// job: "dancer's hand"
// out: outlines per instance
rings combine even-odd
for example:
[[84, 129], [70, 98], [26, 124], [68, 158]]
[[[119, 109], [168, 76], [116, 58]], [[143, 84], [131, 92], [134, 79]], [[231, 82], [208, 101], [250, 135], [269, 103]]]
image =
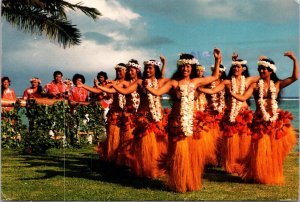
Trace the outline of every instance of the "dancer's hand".
[[215, 48], [214, 51], [214, 55], [215, 59], [220, 60], [221, 62], [222, 58], [221, 51], [219, 48]]
[[160, 55], [160, 59], [163, 65], [164, 64], [166, 63], [166, 59], [164, 55]]
[[232, 57], [232, 61], [236, 61], [238, 57], [238, 54], [234, 52], [233, 51]]
[[287, 51], [289, 52], [285, 52], [284, 55], [285, 56], [289, 57], [290, 59], [295, 60], [296, 58], [293, 52], [291, 51]]
[[264, 60], [262, 59], [267, 59], [267, 56], [262, 55], [259, 57], [259, 61]]

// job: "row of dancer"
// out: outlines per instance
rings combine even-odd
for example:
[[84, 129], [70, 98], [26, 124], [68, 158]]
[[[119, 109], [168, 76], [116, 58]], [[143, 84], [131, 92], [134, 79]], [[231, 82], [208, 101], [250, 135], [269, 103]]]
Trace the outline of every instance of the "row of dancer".
[[[245, 60], [240, 59], [234, 54], [232, 58], [232, 65], [227, 78], [222, 81], [221, 77], [224, 71], [220, 49], [216, 48], [214, 52], [215, 63], [212, 76], [200, 77], [196, 74], [203, 69], [194, 56], [187, 54], [181, 54], [177, 62], [177, 70], [170, 79], [161, 78], [158, 62], [154, 60], [145, 61], [143, 76], [126, 84], [117, 78], [121, 71], [140, 72], [141, 68], [137, 62], [116, 66], [117, 79], [106, 86], [100, 86], [96, 89], [83, 84], [79, 86], [95, 93], [107, 92], [115, 95], [108, 115], [107, 132], [107, 139], [104, 143], [99, 145], [99, 152], [105, 160], [130, 167], [135, 174], [140, 177], [157, 178], [167, 174], [167, 185], [172, 191], [183, 192], [202, 189], [202, 176], [205, 164], [221, 165], [228, 173], [238, 173], [244, 180], [267, 184], [284, 184], [283, 167], [283, 162], [286, 156], [296, 143], [296, 135], [289, 122], [292, 118], [291, 114], [278, 108], [278, 95], [281, 89], [289, 85], [298, 79], [298, 61], [292, 52], [286, 52], [284, 55], [290, 58], [294, 63], [292, 76], [281, 80], [276, 75], [277, 68], [272, 60], [264, 56], [260, 57], [258, 63], [259, 76], [250, 77]], [[160, 101], [160, 96], [167, 93], [171, 96], [172, 106], [170, 113], [163, 110]], [[247, 100], [253, 94], [257, 108], [254, 113], [250, 110]]]

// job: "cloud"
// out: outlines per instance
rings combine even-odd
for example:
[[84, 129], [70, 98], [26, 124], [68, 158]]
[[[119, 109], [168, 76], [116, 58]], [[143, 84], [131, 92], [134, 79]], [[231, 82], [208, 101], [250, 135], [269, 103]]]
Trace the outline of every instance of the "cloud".
[[173, 44], [174, 42], [174, 41], [167, 37], [159, 36], [155, 36], [151, 37], [146, 37], [137, 41], [135, 39], [132, 44], [141, 47], [159, 47], [163, 45]]
[[[99, 1], [93, 0], [85, 0], [83, 5], [86, 6], [96, 8], [100, 11], [102, 15], [101, 18], [104, 20], [106, 20], [118, 22], [127, 26], [130, 26], [132, 20], [137, 20], [140, 16], [125, 6], [120, 4], [118, 1], [114, 0], [103, 0]], [[80, 1], [78, 0], [68, 0], [69, 2], [73, 3], [77, 3]], [[77, 12], [76, 11], [77, 15], [84, 15], [83, 13]]]
[[[258, 20], [258, 19], [264, 22], [279, 23], [285, 22], [287, 20], [298, 19], [299, 13], [299, 6], [296, 1], [292, 0], [246, 0], [242, 1], [230, 0], [191, 0], [187, 1], [179, 0], [163, 0], [165, 1], [157, 0], [146, 1], [126, 0], [123, 4], [144, 12], [153, 13], [151, 14], [159, 13], [178, 22], [198, 23], [206, 19], [211, 19], [241, 21]], [[276, 15], [279, 13], [283, 15]]]
[[82, 35], [84, 35], [84, 40], [90, 40], [94, 41], [99, 44], [107, 44], [111, 43], [113, 39], [110, 37], [97, 32], [86, 32]]

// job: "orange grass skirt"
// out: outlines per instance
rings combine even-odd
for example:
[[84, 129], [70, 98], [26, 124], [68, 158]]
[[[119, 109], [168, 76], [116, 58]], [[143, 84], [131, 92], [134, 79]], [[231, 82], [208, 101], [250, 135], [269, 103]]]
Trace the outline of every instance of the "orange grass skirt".
[[[252, 135], [252, 140], [248, 156], [244, 160], [244, 168], [242, 171], [241, 175], [245, 180], [263, 184], [272, 185], [280, 185], [284, 184], [283, 165], [285, 159], [288, 154], [293, 148], [297, 142], [297, 138], [296, 133], [288, 121], [292, 119], [290, 112], [285, 112], [281, 110], [277, 121], [272, 123], [268, 122], [263, 122], [259, 113], [255, 118], [255, 125], [251, 130], [259, 128], [261, 129], [255, 131]], [[267, 130], [269, 131], [262, 134], [262, 132]], [[261, 123], [260, 127], [258, 127], [258, 123]]]

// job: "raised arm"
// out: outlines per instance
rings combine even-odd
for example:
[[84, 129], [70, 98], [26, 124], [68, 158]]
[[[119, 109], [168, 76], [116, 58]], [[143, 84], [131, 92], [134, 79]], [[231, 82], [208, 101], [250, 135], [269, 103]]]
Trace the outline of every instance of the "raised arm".
[[202, 78], [195, 78], [193, 79], [196, 84], [197, 87], [200, 86], [206, 85], [213, 82], [214, 81], [218, 79], [219, 75], [219, 67], [221, 63], [222, 59], [221, 50], [219, 48], [215, 48], [214, 51], [215, 62], [213, 74], [214, 75]]
[[226, 80], [223, 80], [222, 82], [218, 84], [215, 88], [211, 89], [212, 88], [198, 88], [199, 91], [207, 94], [213, 94], [217, 93], [221, 91], [225, 88], [225, 85], [230, 81]]
[[285, 79], [280, 81], [280, 89], [281, 89], [291, 84], [297, 80], [298, 80], [298, 63], [297, 59], [294, 54], [294, 53], [290, 51], [291, 52], [288, 52], [284, 53], [284, 56], [286, 56], [290, 58], [292, 61], [293, 59], [293, 71], [292, 76], [289, 77]]
[[260, 76], [250, 76], [252, 77], [247, 77], [246, 79], [249, 86], [253, 83], [255, 82], [256, 83], [260, 78]]
[[138, 80], [131, 85], [126, 88], [124, 88], [118, 85], [114, 84], [112, 85], [115, 90], [120, 93], [125, 95], [128, 94], [129, 94], [137, 90], [137, 89], [139, 82], [141, 82], [140, 78], [139, 80]]
[[231, 96], [232, 96], [238, 100], [241, 101], [245, 101], [249, 99], [253, 93], [253, 91], [257, 84], [256, 83], [252, 83], [243, 95], [238, 95], [234, 93], [230, 90], [230, 92]]
[[166, 63], [167, 63], [166, 59], [164, 55], [160, 55], [160, 59], [162, 63], [162, 67], [161, 71], [162, 75], [162, 78], [164, 78], [166, 69]]
[[146, 85], [146, 88], [151, 94], [159, 96], [164, 94], [168, 92], [169, 92], [173, 85], [173, 80], [168, 80], [170, 81], [166, 82], [163, 86], [158, 89], [155, 89], [148, 86], [150, 85]]

